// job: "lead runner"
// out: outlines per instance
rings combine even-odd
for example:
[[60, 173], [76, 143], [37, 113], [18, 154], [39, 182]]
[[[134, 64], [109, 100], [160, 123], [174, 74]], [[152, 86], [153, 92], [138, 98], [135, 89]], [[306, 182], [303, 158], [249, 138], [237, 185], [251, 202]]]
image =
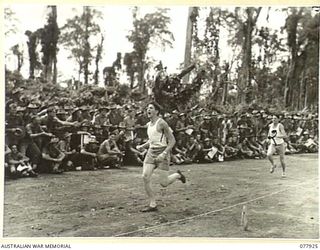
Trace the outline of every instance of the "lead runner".
[[151, 176], [156, 168], [158, 172], [160, 177], [160, 184], [163, 188], [168, 186], [177, 180], [179, 180], [183, 183], [186, 183], [186, 178], [178, 169], [176, 173], [169, 175], [170, 153], [175, 143], [175, 139], [172, 133], [171, 129], [166, 122], [159, 116], [161, 111], [161, 107], [155, 102], [151, 102], [147, 108], [147, 115], [150, 120], [147, 125], [148, 140], [145, 144], [139, 145], [136, 148], [139, 150], [144, 148], [148, 148], [148, 151], [144, 160], [143, 165], [143, 171], [142, 175], [144, 183], [144, 187], [149, 200], [149, 206], [140, 212], [153, 212], [158, 210], [155, 195], [151, 187]]

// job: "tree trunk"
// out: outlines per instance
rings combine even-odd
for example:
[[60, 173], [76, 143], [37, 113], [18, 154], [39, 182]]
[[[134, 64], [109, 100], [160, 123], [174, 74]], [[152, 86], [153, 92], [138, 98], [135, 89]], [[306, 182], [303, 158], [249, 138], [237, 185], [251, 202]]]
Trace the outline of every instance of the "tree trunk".
[[84, 60], [83, 58], [84, 64], [84, 84], [88, 84], [89, 72], [89, 65], [90, 45], [88, 40], [89, 38], [89, 31], [88, 33], [89, 25], [89, 7], [84, 7], [85, 23], [85, 39], [84, 43], [85, 45]]
[[23, 64], [23, 56], [20, 52], [17, 56], [18, 64], [18, 66], [17, 69], [19, 73], [21, 70], [21, 68]]
[[254, 16], [255, 9], [251, 7], [247, 8], [246, 7], [247, 18], [246, 22], [243, 24], [244, 36], [243, 50], [242, 53], [243, 53], [242, 70], [243, 75], [242, 80], [242, 85], [245, 90], [245, 94], [244, 92], [245, 98], [241, 101], [243, 102], [250, 103], [253, 99], [253, 94], [251, 80], [252, 82], [252, 71], [251, 73], [252, 67], [252, 33], [256, 24], [258, 18], [261, 11], [261, 7], [256, 10], [256, 15]]
[[53, 84], [57, 84], [57, 60], [56, 56], [55, 56], [53, 64]]
[[224, 105], [225, 105], [227, 101], [228, 91], [228, 69], [229, 69], [227, 65], [223, 76], [222, 82], [223, 80], [222, 84], [223, 82], [223, 93], [222, 100], [221, 104]]
[[[187, 23], [186, 38], [185, 49], [184, 62], [184, 66], [185, 68], [189, 66], [191, 62], [191, 57], [192, 41], [193, 25], [190, 17], [193, 11], [193, 7], [189, 7], [188, 14]], [[186, 74], [183, 78], [183, 82], [186, 83], [188, 83], [189, 79], [189, 74]]]
[[302, 74], [300, 81], [299, 92], [298, 105], [298, 109], [303, 109], [304, 105], [304, 103], [305, 95], [304, 97], [305, 91], [305, 71], [303, 71]]

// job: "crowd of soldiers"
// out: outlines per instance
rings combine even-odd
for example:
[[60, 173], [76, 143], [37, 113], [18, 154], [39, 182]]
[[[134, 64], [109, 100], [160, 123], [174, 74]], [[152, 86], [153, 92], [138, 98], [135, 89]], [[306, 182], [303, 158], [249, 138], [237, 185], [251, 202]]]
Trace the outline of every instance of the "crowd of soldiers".
[[[11, 99], [6, 105], [5, 170], [7, 176], [12, 178], [23, 177], [36, 177], [40, 173], [51, 173], [60, 174], [66, 171], [81, 170], [91, 170], [117, 168], [127, 165], [134, 165], [141, 166], [146, 152], [137, 150], [135, 146], [147, 141], [147, 118], [145, 112], [145, 106], [140, 103], [129, 101], [123, 105], [111, 103], [98, 106], [88, 105], [77, 106], [71, 102], [70, 106], [57, 103], [50, 103], [43, 106], [39, 103], [30, 102], [24, 106], [17, 100]], [[171, 159], [173, 164], [203, 163], [242, 159], [246, 158], [259, 159], [266, 157], [268, 141], [268, 126], [271, 122], [272, 113], [262, 109], [248, 109], [242, 112], [226, 114], [196, 106], [184, 112], [175, 110], [161, 114], [173, 131], [176, 140]], [[284, 126], [288, 136], [286, 140], [286, 154], [318, 152], [318, 114], [309, 112], [298, 113], [281, 112], [280, 121]]]

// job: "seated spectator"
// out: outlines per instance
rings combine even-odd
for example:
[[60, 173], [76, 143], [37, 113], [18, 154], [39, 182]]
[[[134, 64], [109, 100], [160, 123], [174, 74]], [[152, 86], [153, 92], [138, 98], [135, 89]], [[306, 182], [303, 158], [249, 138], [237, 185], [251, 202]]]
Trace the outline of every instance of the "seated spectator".
[[6, 177], [9, 176], [10, 171], [9, 164], [9, 158], [8, 156], [10, 155], [11, 151], [10, 147], [6, 144], [5, 145], [5, 165], [4, 163], [5, 169], [5, 175]]
[[247, 141], [248, 142], [246, 138], [241, 138], [243, 139], [240, 139], [237, 147], [239, 150], [239, 154], [241, 158], [250, 159], [254, 159], [255, 157], [255, 155], [253, 151], [249, 149], [248, 145]]
[[215, 150], [216, 152], [213, 159], [215, 161], [224, 161], [225, 148], [224, 147], [220, 142], [219, 144], [219, 138], [215, 137], [212, 142], [212, 147], [217, 150]]
[[307, 147], [310, 153], [314, 153], [318, 152], [318, 146], [319, 148], [318, 141], [314, 139], [314, 136], [310, 134], [308, 139], [307, 140], [305, 144]]
[[44, 141], [45, 138], [49, 138], [53, 136], [53, 135], [54, 134], [45, 132], [41, 126], [40, 125], [40, 118], [37, 116], [33, 116], [31, 119], [31, 123], [27, 124], [26, 127], [26, 139], [27, 143], [26, 156], [29, 157], [30, 161], [32, 165], [32, 170], [37, 171], [39, 165], [41, 160], [42, 155], [41, 151], [43, 147]]
[[187, 154], [192, 162], [197, 163], [201, 160], [200, 159], [201, 146], [199, 142], [196, 138], [196, 134], [195, 136], [194, 134], [190, 136], [188, 141], [187, 142]]
[[201, 157], [201, 161], [204, 162], [213, 162], [214, 157], [216, 153], [214, 149], [210, 138], [206, 138], [205, 137], [204, 142], [201, 152], [202, 151]]
[[82, 116], [82, 112], [81, 108], [77, 107], [75, 108], [71, 111], [71, 115], [65, 120], [68, 122], [79, 122], [79, 123], [83, 122], [84, 118]]
[[[24, 121], [21, 115], [18, 114], [17, 109], [17, 104], [13, 103], [12, 102], [9, 106], [9, 112], [6, 116], [6, 131], [7, 141], [9, 146], [14, 145], [19, 145], [20, 141], [21, 141], [24, 134]], [[16, 132], [20, 131], [19, 132], [19, 133]]]
[[205, 117], [204, 115], [203, 121], [200, 125], [199, 123], [199, 128], [201, 135], [202, 138], [212, 138], [213, 136], [214, 135], [210, 132], [213, 131], [212, 125], [211, 122], [211, 117], [207, 115]]
[[260, 144], [259, 145], [255, 139], [255, 136], [252, 135], [247, 138], [248, 142], [248, 145], [249, 149], [253, 151], [256, 157], [261, 158], [261, 159], [266, 157], [266, 152]]
[[[231, 134], [227, 139], [225, 146], [225, 160], [232, 160], [237, 158], [239, 153], [239, 149], [237, 147], [237, 142], [234, 141], [234, 138]], [[237, 138], [236, 139], [237, 141]]]
[[57, 118], [62, 121], [66, 121], [68, 113], [67, 115], [67, 112], [63, 109], [59, 109], [57, 112]]
[[62, 164], [64, 157], [65, 159], [65, 154], [61, 151], [58, 149], [57, 145], [59, 140], [56, 136], [52, 136], [49, 142], [44, 147], [42, 153], [42, 159], [41, 170], [46, 172], [50, 172], [56, 174], [60, 174], [63, 172], [62, 169]]
[[100, 145], [106, 138], [103, 135], [103, 130], [101, 126], [99, 125], [94, 125], [93, 129], [94, 128], [93, 134], [96, 138]]
[[[120, 122], [118, 127], [117, 125], [118, 130], [115, 132], [117, 132], [116, 143], [120, 151], [125, 152], [126, 150], [126, 141], [133, 138], [133, 135], [128, 137], [127, 137], [126, 133], [127, 129], [123, 122]], [[132, 130], [131, 131], [132, 133]]]
[[96, 116], [94, 120], [94, 124], [97, 125], [103, 126], [101, 125], [105, 124], [110, 124], [108, 116], [108, 111], [109, 111], [108, 107], [104, 106], [102, 106], [98, 109], [99, 111], [99, 112]]
[[65, 158], [63, 160], [62, 164], [62, 168], [64, 171], [68, 171], [75, 170], [75, 164], [76, 160], [79, 156], [79, 155], [75, 149], [71, 149], [70, 145], [71, 137], [71, 133], [70, 133], [66, 131], [61, 136], [60, 140], [57, 145], [58, 149], [65, 154]]
[[142, 151], [137, 150], [136, 147], [137, 145], [142, 144], [140, 138], [135, 138], [134, 140], [130, 139], [127, 140], [126, 145], [126, 149], [124, 159], [124, 164], [133, 165], [138, 165], [142, 166], [145, 155], [147, 152], [147, 150], [146, 149]]
[[171, 154], [172, 160], [172, 162], [176, 164], [186, 164], [191, 163], [191, 158], [190, 160], [187, 156], [187, 148], [185, 147], [182, 139], [178, 139], [172, 150], [172, 156]]
[[97, 154], [98, 164], [104, 168], [112, 167], [119, 168], [123, 158], [125, 152], [121, 152], [116, 142], [116, 139], [118, 135], [118, 130], [114, 129], [111, 133], [110, 131], [110, 137], [103, 142], [100, 146]]
[[31, 177], [35, 177], [39, 175], [33, 171], [31, 166], [29, 162], [29, 158], [20, 153], [16, 145], [11, 146], [11, 153], [9, 153], [8, 157], [9, 171], [11, 176], [16, 177], [26, 177], [30, 176]]
[[258, 134], [256, 142], [263, 150], [265, 152], [267, 152], [268, 147], [268, 143], [267, 134], [268, 133], [262, 132], [259, 134]]
[[97, 162], [97, 155], [99, 148], [99, 144], [95, 137], [90, 135], [88, 141], [88, 143], [84, 143], [81, 147], [77, 166], [79, 166], [80, 165], [82, 170], [96, 170], [98, 165]]
[[314, 153], [318, 151], [318, 146], [314, 139], [312, 137], [311, 139], [308, 131], [304, 131], [303, 134], [303, 135], [298, 141], [300, 144], [300, 146], [299, 146], [302, 150], [302, 152], [307, 153]]

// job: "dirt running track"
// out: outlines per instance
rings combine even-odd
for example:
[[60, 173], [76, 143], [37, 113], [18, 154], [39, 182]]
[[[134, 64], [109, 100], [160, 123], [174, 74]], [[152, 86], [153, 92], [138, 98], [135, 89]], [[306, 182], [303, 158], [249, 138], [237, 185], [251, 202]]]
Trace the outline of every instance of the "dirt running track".
[[[282, 180], [280, 168], [270, 175], [268, 160], [245, 160], [208, 164], [178, 166], [188, 176], [187, 183], [178, 182], [171, 185], [165, 193], [158, 185], [154, 185], [159, 197], [159, 212], [145, 214], [138, 211], [147, 204], [143, 188], [140, 167], [127, 167], [121, 170], [110, 170], [67, 172], [60, 175], [42, 175], [37, 178], [29, 178], [5, 181], [3, 237], [110, 237], [114, 236], [137, 237], [181, 237], [246, 238], [276, 238], [319, 239], [319, 231], [318, 154], [287, 156], [288, 169], [286, 178]], [[240, 225], [241, 210], [245, 203], [248, 208], [248, 230], [244, 231]], [[177, 166], [172, 166], [171, 171], [177, 170]]]

